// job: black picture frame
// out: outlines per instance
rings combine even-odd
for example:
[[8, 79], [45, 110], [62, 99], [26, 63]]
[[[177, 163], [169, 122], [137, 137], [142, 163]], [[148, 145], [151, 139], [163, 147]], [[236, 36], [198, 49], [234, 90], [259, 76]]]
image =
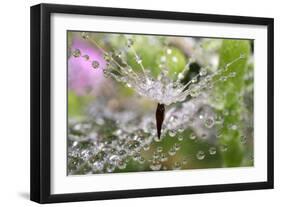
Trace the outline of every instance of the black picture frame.
[[[273, 152], [274, 116], [274, 82], [273, 60], [274, 28], [274, 19], [268, 18], [220, 15], [187, 13], [160, 11], [111, 8], [48, 4], [40, 4], [31, 7], [31, 60], [31, 138], [31, 145], [30, 158], [31, 162], [30, 187], [30, 200], [41, 203], [81, 201], [141, 197], [204, 193], [245, 190], [264, 189], [269, 189], [273, 188], [274, 172]], [[268, 129], [267, 133], [267, 181], [263, 182], [255, 182], [231, 184], [208, 185], [198, 186], [145, 189], [115, 191], [97, 192], [91, 192], [68, 194], [51, 194], [50, 190], [51, 172], [50, 154], [51, 146], [50, 136], [51, 124], [51, 77], [50, 62], [51, 54], [50, 35], [51, 29], [50, 16], [54, 13], [59, 13], [123, 17], [143, 18], [169, 20], [192, 21], [197, 22], [245, 24], [250, 25], [262, 25], [267, 26], [267, 39], [268, 43], [267, 54], [268, 61], [267, 66], [268, 81], [267, 79], [267, 91], [268, 95], [267, 100], [267, 110], [268, 115], [267, 124]]]

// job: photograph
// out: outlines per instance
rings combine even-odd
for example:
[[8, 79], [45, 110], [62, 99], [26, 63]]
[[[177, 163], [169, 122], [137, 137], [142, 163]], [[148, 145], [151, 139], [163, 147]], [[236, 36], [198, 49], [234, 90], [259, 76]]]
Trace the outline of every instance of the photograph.
[[274, 188], [274, 98], [274, 46], [274, 19], [249, 15], [239, 16], [223, 13], [197, 13], [110, 7], [56, 4], [38, 4], [31, 7], [31, 68], [30, 78], [31, 88], [30, 185], [30, 200], [40, 203], [51, 203], [161, 196], [223, 192]]
[[185, 170], [187, 174], [191, 170], [209, 170], [220, 168], [254, 167], [254, 78], [255, 64], [254, 39], [247, 39], [220, 37], [183, 36], [156, 34], [118, 33], [95, 31], [66, 30], [67, 47], [65, 51], [67, 55], [67, 138], [67, 167], [66, 172], [67, 176], [76, 176], [115, 173], [144, 173], [155, 171]]

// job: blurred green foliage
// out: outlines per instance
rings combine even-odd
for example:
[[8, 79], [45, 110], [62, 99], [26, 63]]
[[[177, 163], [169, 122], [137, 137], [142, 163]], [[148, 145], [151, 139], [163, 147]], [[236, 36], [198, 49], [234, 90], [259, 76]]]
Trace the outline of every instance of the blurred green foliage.
[[[218, 81], [215, 87], [214, 96], [219, 96], [219, 104], [220, 108], [217, 108], [219, 114], [226, 115], [228, 116], [224, 116], [224, 124], [220, 132], [221, 134], [220, 143], [228, 148], [223, 154], [224, 165], [228, 167], [240, 166], [243, 159], [243, 146], [241, 143], [241, 138], [242, 134], [243, 126], [241, 126], [242, 111], [244, 106], [243, 99], [244, 76], [246, 72], [247, 68], [247, 61], [249, 57], [250, 53], [250, 42], [247, 40], [235, 40], [225, 39], [221, 47], [220, 52], [220, 61], [219, 65], [221, 68], [237, 58], [242, 54], [245, 58], [241, 59], [230, 66], [229, 69], [222, 74], [224, 76], [228, 76], [231, 72], [235, 72], [236, 76], [224, 82]], [[237, 127], [238, 130], [232, 130]]]

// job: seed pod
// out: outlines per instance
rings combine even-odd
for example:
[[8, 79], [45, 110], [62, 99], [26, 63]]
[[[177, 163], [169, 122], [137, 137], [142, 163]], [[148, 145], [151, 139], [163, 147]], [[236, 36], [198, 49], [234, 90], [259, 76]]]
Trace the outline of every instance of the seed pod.
[[163, 104], [158, 103], [156, 111], [156, 117], [157, 133], [159, 140], [161, 136], [161, 130], [165, 115], [165, 105]]

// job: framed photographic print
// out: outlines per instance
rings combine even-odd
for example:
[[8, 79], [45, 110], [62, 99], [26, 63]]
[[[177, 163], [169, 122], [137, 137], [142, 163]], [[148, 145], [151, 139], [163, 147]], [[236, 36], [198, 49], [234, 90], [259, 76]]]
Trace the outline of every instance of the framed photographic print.
[[273, 19], [269, 18], [233, 16], [125, 9], [45, 4], [41, 4], [31, 7], [31, 200], [42, 203], [77, 201], [186, 194], [273, 188]]

